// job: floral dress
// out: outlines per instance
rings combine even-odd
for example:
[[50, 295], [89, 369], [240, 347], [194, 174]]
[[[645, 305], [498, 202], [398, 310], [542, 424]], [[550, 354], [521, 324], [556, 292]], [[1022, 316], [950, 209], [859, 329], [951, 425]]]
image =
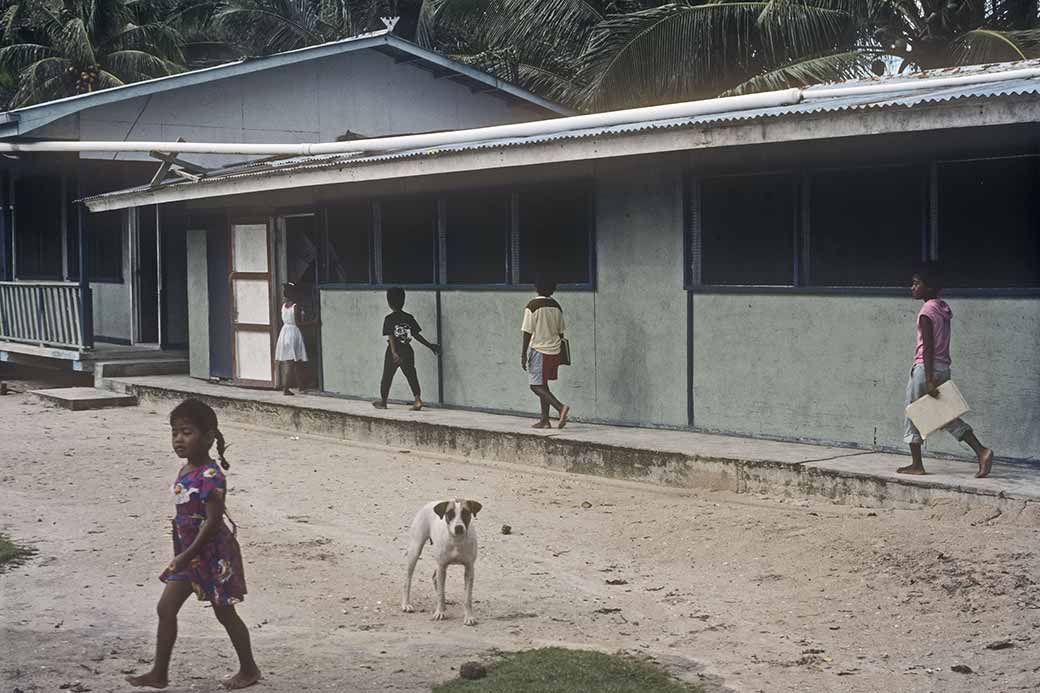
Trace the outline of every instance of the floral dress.
[[[173, 573], [168, 568], [159, 576], [161, 581], [190, 581], [196, 595], [200, 601], [209, 601], [216, 606], [228, 606], [243, 601], [246, 589], [241, 552], [234, 532], [222, 520], [217, 533], [192, 560], [190, 566], [182, 572]], [[188, 468], [180, 474], [172, 488], [177, 516], [172, 520], [174, 551], [177, 556], [191, 546], [206, 519], [205, 505], [211, 494], [225, 495], [226, 491], [225, 476], [215, 461], [211, 461], [207, 464]]]

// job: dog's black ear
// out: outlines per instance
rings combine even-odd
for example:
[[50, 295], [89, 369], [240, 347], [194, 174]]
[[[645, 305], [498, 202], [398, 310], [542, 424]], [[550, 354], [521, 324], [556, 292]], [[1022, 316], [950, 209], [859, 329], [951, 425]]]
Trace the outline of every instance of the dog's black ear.
[[439, 518], [443, 519], [447, 508], [451, 503], [450, 501], [443, 501], [436, 504], [433, 508], [434, 512]]
[[482, 508], [482, 506], [479, 502], [471, 500], [465, 500], [464, 504], [472, 513], [475, 518]]

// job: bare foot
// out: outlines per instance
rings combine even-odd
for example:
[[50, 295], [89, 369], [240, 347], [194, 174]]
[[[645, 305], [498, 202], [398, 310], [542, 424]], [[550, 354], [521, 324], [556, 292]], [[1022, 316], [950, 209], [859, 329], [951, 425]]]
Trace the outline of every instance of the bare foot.
[[423, 403], [420, 399], [416, 399], [411, 408], [412, 411], [421, 411], [423, 407]]
[[927, 473], [922, 465], [912, 464], [907, 466], [901, 467], [896, 470], [898, 474], [915, 475], [924, 475]]
[[146, 687], [160, 689], [168, 687], [168, 682], [166, 678], [161, 678], [153, 672], [150, 671], [145, 674], [137, 676], [128, 676], [124, 679], [132, 686], [139, 687]]
[[246, 688], [255, 684], [261, 679], [261, 672], [257, 669], [249, 672], [240, 671], [233, 675], [225, 678], [221, 682], [223, 687], [230, 690]]
[[976, 478], [986, 478], [989, 474], [991, 470], [993, 462], [994, 454], [992, 450], [988, 448], [984, 448], [978, 457], [979, 465], [979, 471], [975, 474]]
[[372, 405], [374, 408], [383, 410], [387, 409], [387, 405], [385, 401], [372, 401]]
[[552, 428], [551, 423], [547, 420], [541, 420], [532, 425], [532, 428], [539, 429], [543, 429]]
[[565, 404], [560, 413], [558, 428], [560, 429], [564, 428], [567, 423], [570, 411], [570, 407]]

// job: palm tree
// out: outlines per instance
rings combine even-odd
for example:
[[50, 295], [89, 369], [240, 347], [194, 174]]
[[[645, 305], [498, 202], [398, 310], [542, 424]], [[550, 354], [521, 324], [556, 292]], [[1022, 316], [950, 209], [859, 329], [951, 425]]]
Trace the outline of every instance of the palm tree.
[[419, 11], [418, 4], [413, 0], [226, 0], [217, 12], [217, 21], [227, 41], [236, 44], [245, 55], [266, 55], [350, 37], [382, 26], [380, 17], [400, 17], [396, 33], [411, 37], [414, 33]]
[[873, 74], [1040, 56], [1040, 25], [1037, 0], [685, 0], [663, 3], [658, 0], [626, 0], [605, 4], [598, 0], [426, 0], [420, 24], [419, 39], [447, 51], [442, 34], [450, 35], [475, 17], [480, 19], [463, 45], [476, 45], [476, 55], [513, 47], [516, 64], [512, 69], [523, 85], [588, 110], [667, 102], [726, 93], [742, 93], [858, 77]]
[[72, 1], [25, 0], [7, 6], [3, 15], [5, 45], [0, 51], [0, 71], [17, 79], [17, 87], [11, 101], [11, 106], [18, 107], [183, 71], [183, 61], [177, 33], [166, 20], [174, 8], [157, 0], [92, 0]]

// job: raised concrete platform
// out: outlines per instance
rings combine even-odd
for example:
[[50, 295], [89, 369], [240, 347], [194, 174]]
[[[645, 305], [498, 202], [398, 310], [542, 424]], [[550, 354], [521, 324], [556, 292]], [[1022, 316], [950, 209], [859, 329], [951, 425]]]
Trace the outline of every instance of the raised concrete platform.
[[[87, 350], [46, 346], [0, 340], [0, 361], [42, 368], [60, 369], [71, 367], [72, 371], [93, 373], [99, 365], [117, 362], [145, 364], [151, 362], [173, 363], [184, 364], [173, 370], [156, 370], [151, 373], [188, 372], [186, 351], [163, 351], [156, 345], [145, 344], [132, 346], [103, 343], [97, 343], [94, 348]], [[144, 374], [128, 372], [124, 375]]]
[[69, 387], [30, 391], [30, 392], [42, 401], [75, 411], [114, 407], [135, 406], [138, 402], [137, 398], [132, 395], [117, 393], [108, 390], [85, 387]]
[[861, 450], [760, 440], [681, 431], [571, 423], [565, 430], [532, 430], [533, 419], [437, 408], [415, 413], [400, 405], [381, 412], [367, 402], [314, 395], [285, 396], [279, 392], [248, 389], [210, 383], [185, 376], [104, 379], [106, 387], [137, 396], [141, 402], [167, 407], [186, 397], [197, 397], [213, 405], [222, 420], [382, 445], [423, 450], [681, 487], [719, 489], [745, 493], [780, 494], [795, 497], [822, 496], [843, 503], [878, 506], [954, 503], [970, 508], [982, 507], [1040, 527], [1040, 466], [998, 461], [990, 479], [974, 479], [975, 466], [972, 462], [928, 459], [929, 476], [909, 477], [895, 474], [895, 468], [908, 463], [909, 457]]

